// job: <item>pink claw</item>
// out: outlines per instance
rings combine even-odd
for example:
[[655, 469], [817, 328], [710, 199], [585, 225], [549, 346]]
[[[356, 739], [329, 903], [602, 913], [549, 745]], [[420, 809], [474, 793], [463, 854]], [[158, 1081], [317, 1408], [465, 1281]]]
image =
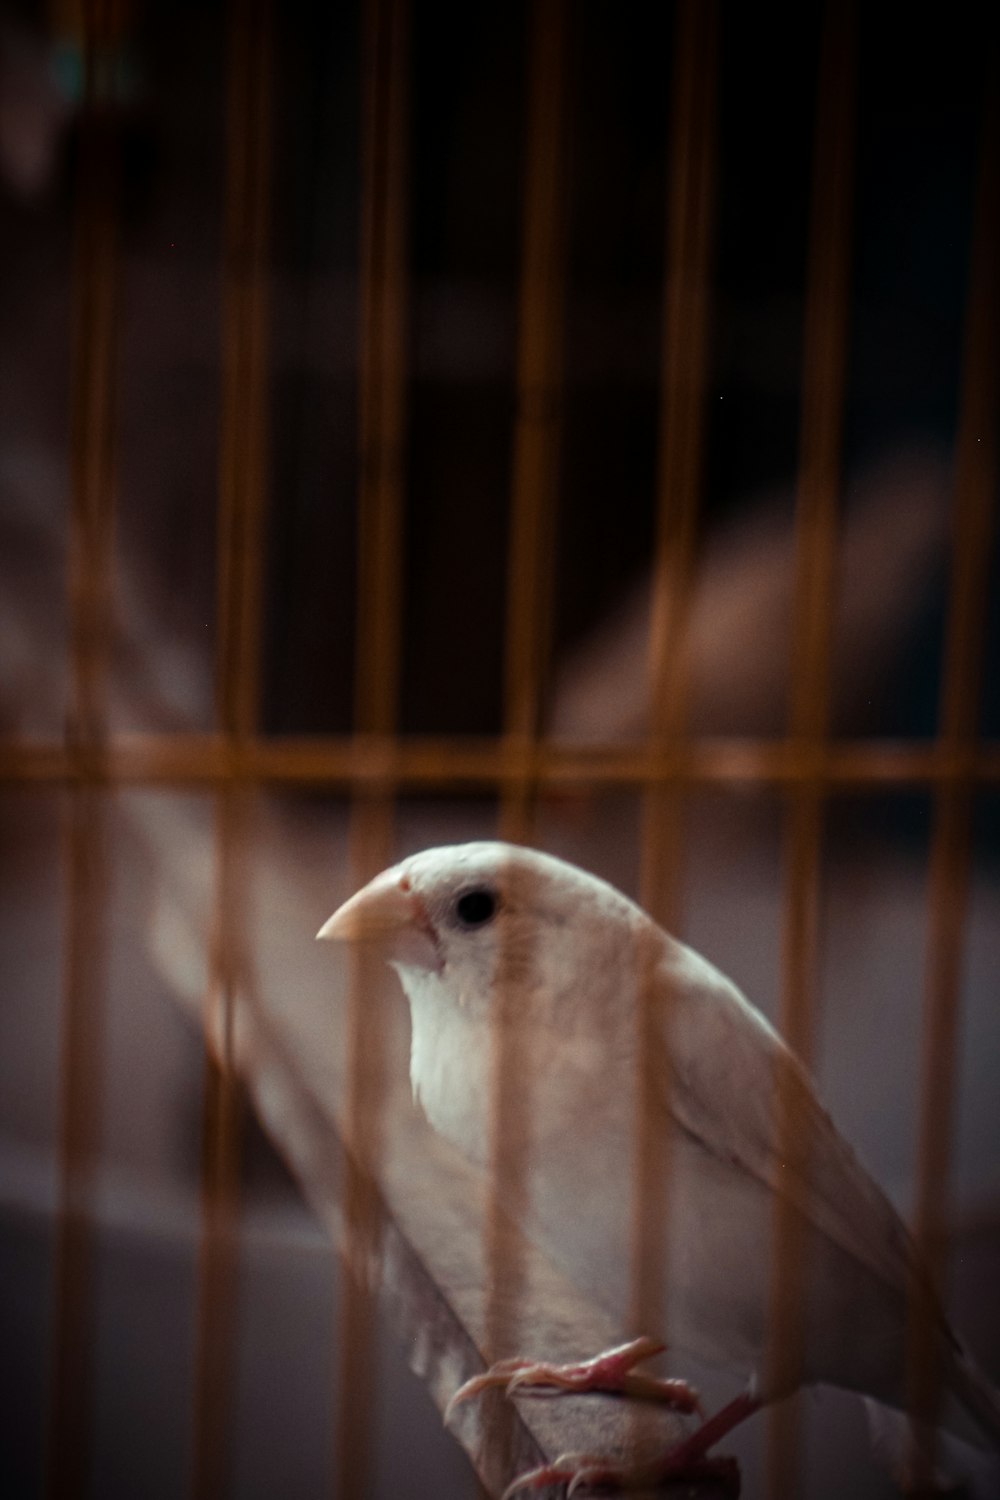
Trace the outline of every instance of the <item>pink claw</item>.
[[456, 1408], [467, 1400], [494, 1386], [508, 1387], [511, 1381], [525, 1368], [533, 1368], [533, 1361], [513, 1358], [497, 1362], [487, 1370], [463, 1383], [455, 1392], [447, 1403], [444, 1414], [444, 1424], [448, 1423]]
[[602, 1462], [579, 1468], [570, 1480], [567, 1489], [567, 1500], [571, 1500], [578, 1491], [585, 1488], [601, 1488], [619, 1491], [660, 1486], [671, 1480], [695, 1483], [712, 1479], [722, 1484], [733, 1497], [739, 1497], [741, 1486], [739, 1466], [736, 1459], [726, 1456], [685, 1461], [679, 1458], [676, 1464], [671, 1464], [669, 1459], [661, 1463], [631, 1469]]
[[613, 1463], [600, 1456], [581, 1454], [563, 1454], [552, 1463], [532, 1470], [518, 1477], [504, 1492], [503, 1500], [508, 1500], [524, 1487], [534, 1489], [565, 1482], [567, 1486], [567, 1500], [582, 1488], [602, 1487], [623, 1490], [655, 1486], [671, 1480], [694, 1481], [709, 1479], [721, 1482], [733, 1497], [740, 1494], [740, 1474], [738, 1462], [729, 1456], [711, 1457], [707, 1450], [758, 1409], [761, 1402], [751, 1389], [739, 1396], [656, 1460], [631, 1466]]
[[709, 1480], [721, 1482], [733, 1497], [740, 1495], [740, 1473], [737, 1461], [730, 1457], [707, 1458], [687, 1458], [678, 1450], [675, 1462], [669, 1454], [662, 1461], [633, 1467], [612, 1464], [599, 1455], [563, 1454], [552, 1463], [526, 1472], [516, 1478], [503, 1493], [501, 1500], [509, 1500], [521, 1490], [542, 1488], [563, 1483], [567, 1484], [567, 1500], [583, 1489], [603, 1488], [618, 1491], [654, 1487], [672, 1479], [694, 1482]]
[[615, 1391], [621, 1389], [625, 1380], [635, 1365], [663, 1351], [664, 1345], [645, 1336], [600, 1354], [592, 1359], [578, 1363], [556, 1364], [544, 1362], [524, 1362], [523, 1367], [511, 1378], [510, 1389], [533, 1384], [576, 1392], [592, 1390]]
[[663, 1379], [634, 1371], [635, 1365], [663, 1351], [664, 1345], [647, 1337], [641, 1337], [586, 1361], [574, 1364], [555, 1364], [524, 1359], [508, 1359], [499, 1362], [484, 1373], [464, 1383], [449, 1402], [445, 1415], [446, 1423], [458, 1404], [492, 1386], [504, 1386], [507, 1393], [539, 1394], [602, 1392], [660, 1401], [683, 1413], [702, 1412], [697, 1393], [683, 1381]]
[[514, 1495], [524, 1489], [541, 1489], [568, 1481], [572, 1483], [575, 1475], [579, 1472], [598, 1467], [604, 1462], [599, 1455], [565, 1453], [549, 1464], [527, 1471], [516, 1478], [503, 1492], [500, 1500], [511, 1500]]

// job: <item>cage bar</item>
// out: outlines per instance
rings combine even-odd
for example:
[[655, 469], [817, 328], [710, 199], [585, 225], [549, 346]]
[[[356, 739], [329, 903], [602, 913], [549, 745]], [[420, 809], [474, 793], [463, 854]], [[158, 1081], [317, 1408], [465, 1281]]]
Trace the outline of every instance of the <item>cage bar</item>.
[[[258, 730], [260, 685], [261, 582], [268, 455], [268, 255], [269, 251], [272, 15], [270, 0], [254, 0], [248, 5], [232, 3], [227, 19], [228, 67], [226, 187], [223, 256], [222, 377], [219, 462], [216, 712], [225, 745], [236, 748], [251, 739]], [[249, 788], [237, 774], [217, 786], [214, 825], [216, 870], [204, 1021], [207, 1044], [203, 1112], [201, 1241], [199, 1248], [192, 1493], [196, 1500], [219, 1495], [226, 1487], [237, 1323], [241, 1127], [243, 1106], [233, 1044], [236, 1005], [253, 993], [253, 965], [247, 936]]]
[[[789, 723], [791, 747], [809, 758], [829, 733], [832, 627], [834, 613], [852, 249], [856, 66], [856, 18], [853, 5], [830, 2], [825, 8], [819, 70], [803, 356], [801, 451], [796, 506], [796, 556]], [[811, 1064], [817, 995], [823, 815], [828, 784], [818, 777], [805, 777], [789, 793], [784, 895], [781, 1032], [808, 1068]], [[777, 1389], [793, 1389], [801, 1378], [805, 1353], [803, 1305], [808, 1271], [803, 1223], [789, 1200], [775, 1198], [769, 1380]], [[771, 1408], [768, 1429], [769, 1492], [776, 1498], [794, 1491], [798, 1483], [799, 1406], [796, 1397]], [[811, 1142], [802, 1140], [789, 1089], [779, 1089], [775, 1101], [780, 1155], [809, 1160]]]
[[[716, 5], [681, 2], [676, 8], [667, 199], [657, 517], [648, 657], [650, 716], [647, 751], [653, 762], [684, 755], [689, 691], [687, 638], [703, 472], [710, 347], [710, 281], [715, 195], [715, 136], [718, 17]], [[644, 954], [637, 954], [638, 1031], [633, 1222], [631, 1228], [631, 1326], [639, 1333], [655, 1328], [663, 1337], [670, 1311], [663, 1306], [670, 1165], [664, 1103], [670, 1091], [669, 1016], [654, 1001], [653, 980]], [[684, 789], [679, 779], [651, 777], [643, 790], [641, 902], [658, 922], [677, 934], [681, 928]]]
[[[509, 771], [501, 789], [500, 836], [515, 842], [530, 842], [537, 785], [536, 763], [550, 650], [555, 533], [562, 423], [566, 255], [566, 188], [569, 9], [564, 0], [543, 0], [529, 9], [521, 269], [506, 612], [504, 734], [499, 746], [500, 763]], [[490, 1107], [490, 1210], [486, 1227], [488, 1280], [487, 1357], [510, 1353], [521, 1336], [516, 1314], [525, 1275], [518, 1240], [508, 1227], [527, 1206], [526, 1179], [535, 1068], [515, 1023], [514, 998], [504, 970], [506, 955], [501, 953], [497, 1001], [492, 1024], [493, 1056]], [[507, 1442], [515, 1424], [506, 1409], [497, 1417]]]
[[[368, 0], [364, 13], [364, 69], [361, 256], [360, 455], [356, 717], [358, 736], [364, 746], [395, 735], [399, 699], [409, 296], [407, 245], [410, 8], [407, 0]], [[374, 1385], [374, 1297], [370, 1273], [382, 1229], [377, 1180], [383, 1145], [385, 1027], [378, 1008], [369, 1003], [380, 965], [370, 954], [352, 954], [347, 1021], [348, 1081], [344, 1200], [346, 1260], [353, 1274], [343, 1280], [338, 1316], [339, 1372], [334, 1461], [337, 1495], [364, 1494], [371, 1458], [370, 1447]], [[391, 862], [395, 786], [391, 774], [353, 783], [349, 857], [359, 886]]]
[[[985, 635], [998, 476], [997, 425], [1000, 414], [1000, 372], [997, 359], [1000, 313], [996, 267], [1000, 249], [1000, 108], [998, 104], [998, 50], [995, 25], [987, 64], [970, 279], [966, 315], [961, 401], [955, 466], [952, 559], [938, 742], [953, 755], [953, 772], [937, 788], [929, 867], [917, 1192], [914, 1222], [916, 1237], [934, 1288], [942, 1288], [947, 1262], [950, 1223], [948, 1182], [952, 1152], [965, 923], [970, 890], [972, 829], [975, 788], [963, 755], [974, 744], [979, 720], [985, 653]], [[908, 1399], [914, 1426], [915, 1478], [927, 1485], [934, 1470], [934, 1419], [940, 1392], [940, 1372], [935, 1338], [936, 1314], [920, 1284], [909, 1288]]]
[[112, 547], [115, 498], [115, 402], [119, 323], [118, 258], [119, 174], [117, 126], [112, 112], [101, 104], [99, 66], [102, 49], [127, 25], [127, 7], [87, 4], [79, 18], [84, 77], [76, 236], [73, 270], [72, 447], [69, 570], [71, 697], [64, 753], [73, 771], [67, 827], [66, 864], [68, 910], [60, 1052], [59, 1177], [56, 1229], [52, 1366], [48, 1411], [47, 1492], [55, 1500], [80, 1494], [88, 1482], [92, 1447], [96, 1245], [92, 1213], [101, 1124], [101, 1075], [107, 954], [108, 798], [102, 783], [107, 730], [106, 678], [109, 648]]
[[504, 723], [507, 755], [519, 773], [504, 799], [502, 821], [507, 837], [524, 839], [530, 827], [532, 749], [539, 738], [550, 649], [555, 529], [562, 424], [566, 254], [567, 171], [566, 108], [568, 53], [566, 0], [543, 0], [529, 12], [529, 49], [524, 182], [524, 221], [522, 249], [507, 596]]
[[[216, 737], [179, 734], [167, 736], [116, 735], [106, 746], [93, 775], [106, 783], [180, 788], [218, 785], [235, 779], [259, 784], [347, 790], [390, 782], [400, 788], [475, 793], [492, 792], [534, 777], [540, 787], [588, 789], [632, 788], [675, 782], [701, 786], [791, 787], [817, 778], [832, 787], [874, 792], [890, 787], [934, 787], [958, 778], [984, 788], [1000, 783], [1000, 743], [979, 740], [958, 746], [935, 743], [843, 739], [802, 747], [783, 740], [730, 737], [694, 738], [659, 749], [646, 745], [538, 743], [522, 752], [493, 739], [347, 737], [251, 739], [235, 747]], [[9, 741], [0, 747], [0, 783], [77, 785], [82, 779], [79, 756], [60, 745]]]

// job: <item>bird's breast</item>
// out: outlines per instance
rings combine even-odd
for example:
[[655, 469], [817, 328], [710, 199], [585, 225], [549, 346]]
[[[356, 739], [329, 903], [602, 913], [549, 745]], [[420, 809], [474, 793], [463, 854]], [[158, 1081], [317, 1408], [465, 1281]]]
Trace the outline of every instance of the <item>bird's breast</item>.
[[412, 1028], [410, 1070], [412, 1093], [433, 1127], [480, 1167], [488, 1161], [490, 1137], [489, 1110], [491, 1095], [491, 1044], [489, 1022], [480, 1014], [465, 1012], [440, 992], [431, 979], [424, 983], [418, 980], [405, 984], [410, 1004]]

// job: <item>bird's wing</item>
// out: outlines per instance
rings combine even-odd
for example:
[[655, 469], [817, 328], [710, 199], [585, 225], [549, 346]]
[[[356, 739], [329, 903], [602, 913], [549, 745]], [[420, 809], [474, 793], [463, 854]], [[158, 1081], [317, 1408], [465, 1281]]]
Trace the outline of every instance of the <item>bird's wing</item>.
[[820, 1232], [899, 1291], [915, 1281], [931, 1292], [912, 1238], [889, 1201], [867, 1174], [818, 1101], [808, 1074], [770, 1025], [725, 977], [694, 952], [672, 942], [660, 968], [656, 990], [659, 1035], [670, 1063], [664, 1070], [663, 1103], [679, 1125], [718, 1158], [737, 1165], [796, 1206]]

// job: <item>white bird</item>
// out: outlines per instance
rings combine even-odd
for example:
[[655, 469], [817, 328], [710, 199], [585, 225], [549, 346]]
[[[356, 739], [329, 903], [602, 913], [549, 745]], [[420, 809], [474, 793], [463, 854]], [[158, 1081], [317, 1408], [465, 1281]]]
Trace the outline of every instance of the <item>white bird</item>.
[[[940, 1421], [963, 1440], [954, 1447], [977, 1494], [1000, 1496], [1000, 1400], [943, 1318], [907, 1228], [823, 1111], [808, 1074], [766, 1020], [712, 964], [659, 928], [639, 907], [605, 882], [553, 857], [502, 843], [485, 842], [422, 851], [376, 877], [323, 924], [318, 937], [376, 943], [399, 975], [412, 1015], [412, 1091], [434, 1127], [482, 1167], [489, 1166], [491, 1086], [499, 1021], [517, 1028], [518, 1055], [532, 1060], [515, 1144], [527, 1166], [527, 1229], [557, 1258], [576, 1283], [619, 1318], [626, 1317], [639, 1045], [663, 1048], [662, 1088], [653, 1103], [655, 1128], [667, 1132], [669, 1175], [664, 1211], [662, 1303], [671, 1347], [740, 1375], [748, 1391], [663, 1457], [660, 1476], [732, 1469], [704, 1458], [709, 1447], [757, 1407], [788, 1394], [796, 1378], [782, 1375], [769, 1347], [777, 1200], [800, 1229], [804, 1271], [801, 1384], [830, 1384], [868, 1397], [873, 1431], [898, 1467], [910, 1453], [905, 1407], [908, 1293], [925, 1287], [945, 1398]], [[471, 1386], [511, 1379], [542, 1385], [629, 1391], [633, 1364], [653, 1347], [647, 1339], [621, 1353], [598, 1357], [574, 1374], [553, 1366], [508, 1362]], [[517, 1482], [628, 1482], [623, 1469], [560, 1461]], [[779, 1096], [794, 1129], [778, 1129]], [[678, 1381], [666, 1390], [691, 1409]]]

